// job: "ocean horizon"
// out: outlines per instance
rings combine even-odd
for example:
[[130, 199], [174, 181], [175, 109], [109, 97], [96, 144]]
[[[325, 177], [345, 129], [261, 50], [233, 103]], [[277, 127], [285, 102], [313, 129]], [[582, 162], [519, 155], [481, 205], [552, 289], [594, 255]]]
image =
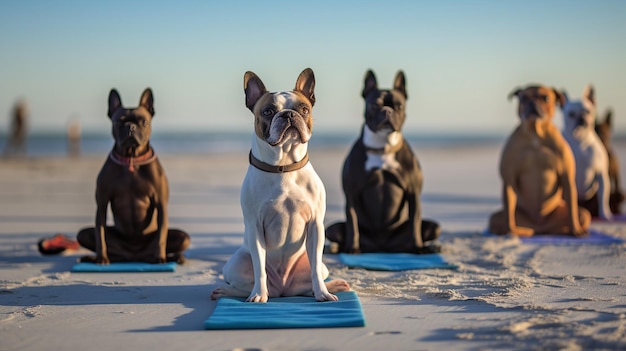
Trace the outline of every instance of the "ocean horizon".
[[[251, 136], [249, 132], [225, 131], [213, 131], [209, 132], [193, 131], [177, 131], [165, 132], [161, 131], [152, 135], [151, 144], [159, 154], [207, 154], [223, 152], [244, 152], [249, 149]], [[474, 134], [416, 133], [405, 133], [405, 137], [414, 150], [421, 148], [455, 147], [463, 145], [502, 144], [506, 136], [493, 134]], [[55, 157], [68, 155], [70, 149], [65, 133], [61, 132], [32, 132], [27, 136], [24, 154], [29, 157]], [[113, 147], [113, 139], [110, 133], [82, 133], [80, 140], [79, 155], [106, 155]], [[350, 147], [358, 137], [358, 133], [350, 132], [327, 132], [321, 131], [315, 133], [309, 144], [311, 149], [333, 147]], [[4, 153], [7, 148], [7, 135], [0, 135], [0, 145]]]

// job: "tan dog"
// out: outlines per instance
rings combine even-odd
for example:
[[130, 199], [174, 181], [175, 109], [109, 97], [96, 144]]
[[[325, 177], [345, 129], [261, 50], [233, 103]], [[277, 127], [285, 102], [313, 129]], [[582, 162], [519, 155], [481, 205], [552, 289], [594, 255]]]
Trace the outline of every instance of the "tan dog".
[[555, 89], [542, 86], [530, 86], [525, 88], [516, 90], [510, 94], [509, 98], [516, 96], [519, 100], [518, 114], [521, 120], [520, 124], [513, 132], [504, 146], [500, 163], [500, 172], [503, 183], [503, 203], [504, 209], [492, 214], [489, 223], [489, 231], [496, 234], [505, 234], [509, 233], [520, 236], [552, 233], [586, 236], [591, 217], [587, 210], [578, 208], [575, 180], [575, 163], [572, 151], [560, 132], [552, 121], [558, 103], [561, 107], [565, 101], [563, 95]]

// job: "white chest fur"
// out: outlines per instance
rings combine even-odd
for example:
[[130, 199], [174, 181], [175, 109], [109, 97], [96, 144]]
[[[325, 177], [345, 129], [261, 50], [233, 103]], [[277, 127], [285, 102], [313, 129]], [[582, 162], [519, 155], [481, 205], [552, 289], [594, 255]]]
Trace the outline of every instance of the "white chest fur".
[[400, 168], [400, 164], [397, 162], [395, 152], [385, 152], [385, 150], [394, 149], [398, 144], [402, 142], [402, 136], [401, 132], [385, 130], [374, 132], [365, 125], [363, 132], [363, 142], [366, 148], [377, 150], [375, 151], [366, 151], [367, 158], [365, 164], [366, 172], [375, 169], [391, 170]]

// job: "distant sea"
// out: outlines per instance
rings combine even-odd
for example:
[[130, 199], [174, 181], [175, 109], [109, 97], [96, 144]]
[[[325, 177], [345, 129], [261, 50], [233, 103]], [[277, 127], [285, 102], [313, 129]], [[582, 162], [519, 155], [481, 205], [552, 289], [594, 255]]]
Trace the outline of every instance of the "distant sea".
[[[151, 144], [159, 154], [206, 154], [232, 151], [239, 152], [245, 152], [250, 148], [251, 136], [249, 132], [168, 132], [152, 133]], [[505, 139], [505, 135], [495, 135], [423, 133], [409, 134], [405, 133], [405, 137], [416, 151], [422, 148], [439, 148], [468, 145], [475, 145], [488, 144], [501, 145]], [[34, 157], [55, 157], [68, 155], [68, 144], [64, 133], [54, 133], [34, 132], [28, 135], [26, 146], [26, 155]], [[109, 134], [83, 133], [80, 142], [80, 155], [106, 155], [113, 147], [113, 137]], [[314, 136], [309, 143], [311, 148], [342, 147], [348, 148], [356, 139], [359, 133], [314, 132]], [[0, 146], [4, 152], [6, 145], [6, 135], [0, 135]]]

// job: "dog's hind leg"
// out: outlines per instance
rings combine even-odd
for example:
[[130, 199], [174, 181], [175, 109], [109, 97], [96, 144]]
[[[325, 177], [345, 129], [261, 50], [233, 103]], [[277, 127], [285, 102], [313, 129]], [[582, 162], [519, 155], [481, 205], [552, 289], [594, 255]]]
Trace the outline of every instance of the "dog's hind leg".
[[250, 255], [241, 248], [235, 252], [226, 263], [223, 268], [224, 281], [228, 284], [217, 288], [211, 293], [211, 298], [215, 300], [221, 297], [229, 296], [234, 297], [248, 297], [252, 291], [254, 284], [254, 277]]
[[243, 298], [248, 297], [251, 291], [245, 291], [228, 285], [224, 286], [221, 286], [213, 290], [211, 294], [211, 299], [216, 300], [222, 297], [239, 297]]
[[351, 289], [349, 285], [345, 280], [341, 279], [336, 279], [329, 281], [325, 282], [325, 284], [327, 288], [330, 293], [334, 293], [341, 292], [350, 291]]

